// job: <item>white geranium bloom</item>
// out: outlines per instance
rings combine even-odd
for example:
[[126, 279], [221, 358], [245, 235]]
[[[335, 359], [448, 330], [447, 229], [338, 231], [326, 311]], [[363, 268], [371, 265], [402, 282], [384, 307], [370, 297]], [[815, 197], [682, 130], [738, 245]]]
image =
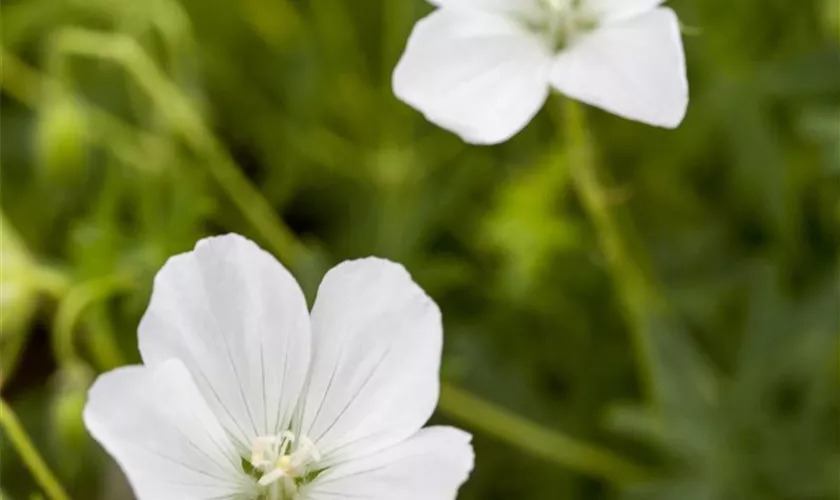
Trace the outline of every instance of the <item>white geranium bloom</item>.
[[552, 87], [563, 94], [627, 118], [658, 126], [673, 128], [681, 122], [686, 112], [688, 96], [685, 62], [678, 19], [672, 10], [659, 6], [665, 0], [430, 0], [440, 8], [417, 23], [393, 75], [394, 92], [402, 100], [421, 111], [430, 121], [457, 134], [470, 143], [491, 144], [505, 141], [521, 130], [542, 107]]
[[90, 391], [83, 417], [89, 430], [123, 468], [137, 497], [143, 500], [301, 499], [314, 500], [452, 500], [474, 464], [469, 434], [450, 427], [422, 427], [432, 413], [438, 399], [442, 333], [439, 309], [400, 265], [374, 258], [345, 262], [326, 273], [310, 315], [298, 284], [284, 267], [250, 241], [234, 234], [200, 241], [194, 251], [171, 258], [156, 277], [151, 302], [139, 328], [139, 345], [144, 365], [117, 369], [100, 377]]

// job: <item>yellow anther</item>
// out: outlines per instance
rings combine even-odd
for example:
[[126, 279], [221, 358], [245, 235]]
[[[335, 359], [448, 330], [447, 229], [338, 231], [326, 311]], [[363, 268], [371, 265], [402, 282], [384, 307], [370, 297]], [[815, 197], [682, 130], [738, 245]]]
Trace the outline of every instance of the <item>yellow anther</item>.
[[283, 455], [276, 461], [275, 468], [284, 471], [285, 475], [293, 476], [294, 474], [291, 465], [291, 455]]

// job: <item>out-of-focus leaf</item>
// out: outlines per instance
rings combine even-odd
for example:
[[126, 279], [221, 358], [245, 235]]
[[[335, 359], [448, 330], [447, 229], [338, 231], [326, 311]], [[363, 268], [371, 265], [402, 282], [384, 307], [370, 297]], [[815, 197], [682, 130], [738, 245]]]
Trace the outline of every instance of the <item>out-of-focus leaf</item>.
[[523, 297], [532, 292], [542, 270], [550, 263], [550, 259], [558, 253], [579, 248], [582, 236], [574, 222], [563, 210], [563, 205], [569, 185], [568, 173], [563, 166], [563, 156], [555, 153], [539, 160], [530, 168], [516, 172], [500, 191], [494, 210], [488, 214], [484, 226], [484, 237], [489, 247], [501, 254], [506, 287], [510, 290], [512, 297]]

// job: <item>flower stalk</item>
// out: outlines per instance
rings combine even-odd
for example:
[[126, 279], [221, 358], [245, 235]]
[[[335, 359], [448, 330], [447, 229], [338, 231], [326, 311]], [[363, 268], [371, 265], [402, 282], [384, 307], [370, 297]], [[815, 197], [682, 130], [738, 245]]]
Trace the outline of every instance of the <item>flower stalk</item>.
[[70, 500], [70, 498], [37, 450], [16, 415], [4, 400], [0, 399], [0, 427], [20, 456], [24, 464], [32, 474], [36, 481], [50, 500]]
[[[69, 366], [79, 361], [75, 348], [74, 332], [79, 321], [87, 308], [120, 292], [131, 288], [131, 280], [121, 275], [113, 275], [79, 284], [71, 289], [60, 302], [53, 324], [53, 349], [59, 364]], [[96, 357], [96, 363], [99, 369], [112, 369], [126, 363], [114, 338], [109, 335], [98, 335], [95, 340], [98, 349], [91, 349]]]
[[260, 228], [261, 234], [283, 262], [296, 262], [304, 251], [289, 229], [276, 215], [274, 210], [257, 189], [237, 167], [234, 161], [208, 128], [188, 98], [179, 91], [135, 40], [127, 36], [69, 27], [55, 37], [55, 49], [58, 53], [111, 61], [123, 67], [127, 72], [155, 103], [155, 107], [196, 153], [205, 156], [209, 173], [240, 211], [245, 219], [254, 226]]
[[558, 127], [564, 129], [569, 154], [568, 167], [571, 178], [583, 206], [593, 225], [619, 300], [624, 318], [631, 333], [641, 380], [647, 397], [656, 404], [659, 392], [656, 388], [657, 380], [654, 371], [653, 345], [646, 324], [647, 311], [659, 301], [639, 260], [634, 257], [627, 243], [626, 233], [633, 230], [628, 223], [622, 227], [611, 209], [607, 176], [597, 170], [597, 163], [585, 121], [584, 110], [579, 103], [570, 99], [563, 99], [564, 108], [554, 113]]
[[530, 454], [567, 468], [596, 477], [601, 477], [618, 484], [627, 484], [641, 481], [648, 475], [645, 470], [615, 455], [609, 451], [552, 430], [544, 428], [511, 412], [478, 398], [463, 390], [450, 384], [442, 384], [439, 409], [446, 414]]

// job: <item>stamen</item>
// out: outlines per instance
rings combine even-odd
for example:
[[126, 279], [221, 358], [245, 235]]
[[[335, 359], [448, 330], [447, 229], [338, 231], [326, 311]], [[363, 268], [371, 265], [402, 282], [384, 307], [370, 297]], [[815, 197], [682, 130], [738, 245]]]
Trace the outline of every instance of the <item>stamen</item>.
[[589, 11], [588, 13], [585, 3], [580, 0], [539, 0], [542, 8], [542, 13], [539, 19], [525, 20], [525, 24], [531, 29], [543, 35], [550, 46], [556, 50], [562, 49], [580, 35], [595, 28], [597, 24]]
[[288, 430], [277, 436], [261, 436], [256, 438], [252, 444], [251, 463], [255, 469], [263, 473], [258, 482], [262, 486], [268, 486], [282, 478], [288, 478], [290, 487], [295, 488], [294, 480], [305, 476], [313, 470], [315, 465], [322, 458], [313, 441], [304, 435], [297, 436]]

